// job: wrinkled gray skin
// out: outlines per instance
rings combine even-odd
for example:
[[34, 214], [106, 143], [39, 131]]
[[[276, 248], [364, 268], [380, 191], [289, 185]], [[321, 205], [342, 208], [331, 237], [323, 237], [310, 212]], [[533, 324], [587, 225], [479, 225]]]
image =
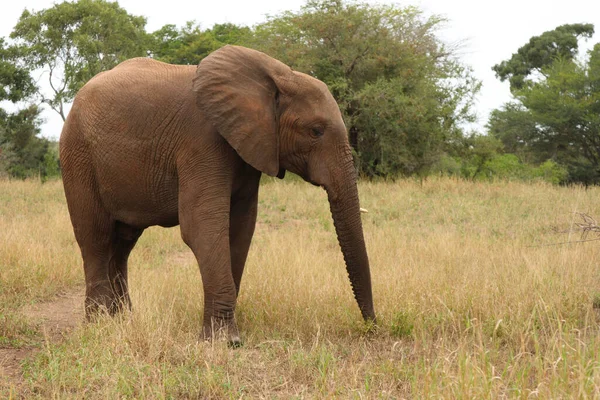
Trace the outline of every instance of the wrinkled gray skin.
[[365, 320], [375, 320], [368, 259], [363, 236], [353, 159], [339, 108], [324, 83], [307, 75], [296, 72], [280, 62], [260, 52], [237, 46], [226, 46], [207, 57], [196, 67], [170, 65], [144, 58], [129, 60], [93, 78], [78, 94], [63, 129], [60, 141], [60, 154], [65, 192], [75, 235], [83, 256], [86, 286], [86, 314], [88, 318], [104, 308], [113, 313], [130, 304], [127, 281], [127, 262], [129, 254], [145, 228], [155, 225], [168, 227], [180, 224], [182, 238], [194, 253], [200, 267], [204, 291], [204, 338], [224, 334], [233, 345], [240, 342], [234, 312], [241, 279], [256, 221], [260, 173], [281, 177], [287, 169], [327, 191], [336, 230], [356, 300]]

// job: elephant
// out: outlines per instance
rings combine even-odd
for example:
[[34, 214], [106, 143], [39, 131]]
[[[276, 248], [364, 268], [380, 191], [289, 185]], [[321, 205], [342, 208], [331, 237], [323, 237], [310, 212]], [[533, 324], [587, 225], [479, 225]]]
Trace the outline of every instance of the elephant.
[[196, 66], [171, 65], [149, 58], [131, 58], [97, 75], [82, 87], [76, 96], [60, 137], [60, 156], [64, 189], [73, 230], [82, 255], [86, 287], [85, 308], [87, 318], [93, 318], [101, 310], [112, 314], [131, 307], [127, 275], [129, 255], [145, 228], [152, 226], [170, 227], [179, 225], [182, 239], [194, 254], [199, 266], [204, 293], [202, 336], [207, 340], [219, 336], [235, 345], [241, 343], [234, 314], [244, 268], [255, 228], [261, 173], [282, 178], [287, 170], [326, 191], [337, 235], [355, 298], [365, 321], [375, 321], [369, 262], [361, 221], [356, 172], [346, 130], [339, 107], [325, 84], [317, 79], [297, 71], [262, 52], [239, 46], [228, 45], [211, 53]]

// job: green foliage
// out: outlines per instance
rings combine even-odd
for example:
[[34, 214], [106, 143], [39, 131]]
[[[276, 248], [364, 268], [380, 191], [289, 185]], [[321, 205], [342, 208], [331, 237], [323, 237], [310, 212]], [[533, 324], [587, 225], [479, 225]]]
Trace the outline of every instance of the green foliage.
[[432, 86], [426, 84], [413, 86], [412, 91], [406, 91], [406, 84], [400, 79], [379, 80], [372, 84], [366, 84], [356, 97], [360, 106], [360, 112], [356, 115], [354, 128], [364, 133], [357, 137], [357, 147], [359, 151], [361, 172], [369, 176], [384, 176], [409, 175], [420, 172], [424, 166], [429, 165], [438, 159], [445, 140], [445, 134], [437, 119], [437, 109], [438, 103], [435, 98], [435, 93], [430, 93]]
[[509, 153], [503, 153], [503, 143], [498, 139], [489, 135], [472, 134], [455, 144], [451, 153], [444, 154], [432, 168], [431, 172], [438, 175], [458, 177], [474, 181], [516, 180], [523, 181], [543, 181], [555, 184], [563, 183], [568, 180], [568, 173], [567, 168], [551, 160], [547, 160], [540, 163], [526, 163], [515, 154]]
[[523, 163], [513, 154], [503, 154], [495, 157], [487, 162], [483, 170], [483, 174], [488, 179], [492, 180], [496, 179], [507, 180], [536, 181], [543, 181], [556, 184], [563, 182], [567, 176], [567, 172], [565, 168], [557, 164], [551, 160], [548, 160], [537, 167]]
[[578, 48], [578, 41], [579, 37], [590, 38], [594, 35], [594, 26], [591, 24], [568, 24], [560, 26], [553, 30], [545, 32], [541, 35], [532, 37], [527, 44], [518, 49], [517, 53], [513, 54], [511, 58], [496, 65], [492, 68], [495, 72], [497, 77], [502, 81], [509, 80], [512, 91], [521, 89], [527, 85], [526, 79], [535, 71], [544, 75], [543, 70], [551, 65], [557, 59], [571, 60], [576, 56]]
[[438, 176], [457, 177], [462, 177], [462, 159], [459, 157], [444, 153], [435, 164], [433, 164], [430, 170], [430, 174]]
[[103, 0], [78, 0], [73, 2], [65, 2], [57, 4], [50, 8], [35, 12], [25, 9], [10, 36], [15, 40], [14, 58], [20, 65], [49, 71], [48, 80], [53, 94], [48, 98], [38, 88], [38, 93], [43, 100], [65, 120], [64, 103], [71, 101], [78, 90], [90, 79], [99, 72], [110, 69], [118, 63], [128, 58], [146, 55], [148, 39], [145, 30], [146, 18], [130, 15], [116, 3]]
[[51, 147], [50, 142], [46, 139], [38, 137], [40, 123], [39, 108], [34, 105], [10, 115], [0, 108], [0, 176], [7, 176], [22, 179], [34, 176], [40, 176], [43, 180], [50, 176], [59, 176], [58, 165], [57, 146]]
[[7, 46], [4, 38], [0, 38], [0, 101], [5, 100], [16, 102], [23, 100], [35, 92], [35, 86], [27, 68], [18, 66], [14, 63], [15, 53], [15, 49]]
[[[561, 38], [561, 40], [532, 41], [540, 46], [545, 45], [554, 55], [539, 66], [540, 78], [512, 87], [515, 100], [492, 112], [488, 125], [490, 134], [503, 142], [506, 151], [514, 153], [527, 162], [541, 163], [549, 159], [565, 167], [568, 173], [561, 182], [577, 182], [587, 184], [600, 184], [600, 44], [596, 44], [589, 53], [587, 59], [580, 62], [574, 57], [577, 47], [576, 40], [579, 35], [585, 36], [593, 33], [593, 25], [568, 25], [546, 33], [539, 37]], [[536, 51], [541, 53], [541, 46]]]
[[522, 164], [516, 156], [512, 154], [502, 154], [504, 155], [499, 155], [493, 158], [486, 163], [483, 173], [485, 175], [489, 178], [495, 177], [501, 179], [519, 179], [521, 180], [527, 177], [528, 173], [528, 165]]
[[176, 26], [171, 24], [163, 26], [162, 28], [152, 33], [151, 55], [156, 59], [173, 64], [194, 65], [198, 64], [201, 60], [213, 51], [227, 44], [242, 44], [247, 37], [251, 36], [252, 32], [250, 28], [246, 27], [242, 27], [229, 23], [214, 25], [212, 29], [203, 30], [191, 20], [185, 26], [178, 30]]
[[461, 174], [466, 178], [473, 180], [483, 173], [486, 165], [498, 155], [501, 149], [502, 145], [500, 141], [494, 137], [483, 135], [473, 134], [460, 141], [463, 147], [458, 153], [463, 161], [463, 165], [461, 169]]
[[544, 181], [552, 183], [557, 184], [565, 182], [568, 178], [569, 173], [566, 167], [562, 166], [551, 160], [547, 160], [538, 167], [534, 172], [536, 176]]
[[505, 152], [515, 154], [521, 159], [530, 163], [541, 162], [555, 156], [555, 145], [548, 140], [539, 140], [540, 128], [532, 116], [530, 111], [519, 102], [512, 101], [505, 104], [500, 108], [492, 111], [487, 126], [489, 134], [501, 141]]
[[58, 142], [51, 142], [46, 152], [42, 161], [40, 171], [40, 176], [43, 183], [49, 179], [58, 178], [61, 176], [60, 170], [59, 155]]
[[[38, 132], [39, 123], [37, 107], [32, 106], [13, 114], [8, 113], [0, 107], [0, 177], [9, 176], [19, 176], [27, 174], [28, 170], [36, 167], [36, 159], [45, 151], [44, 146], [35, 136]], [[35, 86], [27, 68], [18, 66], [12, 61], [15, 54], [15, 49], [7, 46], [3, 38], [0, 38], [0, 101], [7, 100], [15, 103], [25, 100], [34, 93]]]
[[349, 130], [349, 140], [358, 158], [359, 173], [368, 177], [406, 175], [427, 172], [431, 165], [441, 157], [445, 143], [462, 135], [460, 123], [472, 120], [472, 100], [479, 87], [470, 70], [457, 62], [452, 53], [435, 35], [443, 20], [438, 17], [425, 18], [417, 8], [330, 0], [311, 0], [298, 12], [285, 12], [256, 27], [254, 36], [249, 39], [251, 45], [281, 60], [295, 69], [309, 74], [325, 82], [338, 102]]
[[[593, 79], [594, 73], [600, 73], [600, 69], [595, 72], [593, 65], [580, 65], [572, 61], [564, 60], [557, 60], [547, 70], [547, 79], [519, 92], [519, 98], [524, 106], [529, 110], [533, 119], [539, 127], [536, 138], [552, 145], [556, 158], [578, 170], [583, 169], [596, 172], [592, 174], [592, 181], [600, 181], [598, 171], [600, 164], [600, 86], [594, 84]], [[590, 54], [590, 61], [600, 57], [600, 45], [596, 45], [594, 49]]]
[[6, 130], [0, 126], [0, 178], [3, 178], [9, 175], [8, 170], [10, 166], [14, 163], [15, 157], [12, 144], [8, 141], [7, 136], [8, 136]]
[[482, 163], [479, 158], [458, 160], [463, 163], [461, 164], [460, 173], [445, 173], [448, 175], [458, 176], [476, 181], [493, 181], [500, 180], [523, 181], [542, 181], [554, 184], [562, 183], [566, 181], [568, 174], [567, 169], [551, 160], [548, 160], [538, 166], [522, 163], [515, 154], [495, 154]]

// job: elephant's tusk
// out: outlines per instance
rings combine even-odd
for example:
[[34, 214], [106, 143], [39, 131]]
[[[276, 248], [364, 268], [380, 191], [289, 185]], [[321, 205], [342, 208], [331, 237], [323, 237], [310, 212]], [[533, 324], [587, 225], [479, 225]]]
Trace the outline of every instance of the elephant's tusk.
[[362, 213], [366, 213], [370, 212], [368, 210], [364, 208], [360, 208], [360, 212]]

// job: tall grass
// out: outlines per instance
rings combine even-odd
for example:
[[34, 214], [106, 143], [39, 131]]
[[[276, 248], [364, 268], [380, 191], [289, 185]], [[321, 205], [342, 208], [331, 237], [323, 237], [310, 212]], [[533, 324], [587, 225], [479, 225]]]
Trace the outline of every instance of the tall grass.
[[[194, 258], [182, 242], [178, 229], [150, 228], [143, 234], [130, 259], [130, 283], [134, 312], [80, 326], [65, 342], [42, 344], [42, 351], [24, 365], [25, 381], [19, 392], [25, 397], [56, 398], [318, 398], [322, 397], [359, 398], [523, 398], [600, 397], [600, 323], [593, 303], [600, 291], [599, 257], [600, 243], [541, 247], [533, 246], [579, 238], [577, 232], [556, 234], [573, 226], [576, 211], [600, 216], [600, 189], [564, 188], [542, 184], [498, 183], [472, 183], [449, 179], [432, 179], [422, 182], [360, 183], [361, 205], [370, 211], [362, 216], [371, 263], [378, 328], [373, 333], [364, 326], [351, 292], [324, 192], [305, 183], [268, 181], [261, 187], [259, 219], [242, 284], [236, 317], [245, 342], [243, 349], [231, 350], [223, 343], [199, 342], [202, 307], [202, 284]], [[0, 182], [0, 311], [11, 323], [0, 329], [0, 346], [17, 346], [36, 341], [35, 324], [22, 318], [19, 309], [25, 303], [47, 300], [52, 294], [83, 283], [80, 257], [71, 230], [60, 183]]]

